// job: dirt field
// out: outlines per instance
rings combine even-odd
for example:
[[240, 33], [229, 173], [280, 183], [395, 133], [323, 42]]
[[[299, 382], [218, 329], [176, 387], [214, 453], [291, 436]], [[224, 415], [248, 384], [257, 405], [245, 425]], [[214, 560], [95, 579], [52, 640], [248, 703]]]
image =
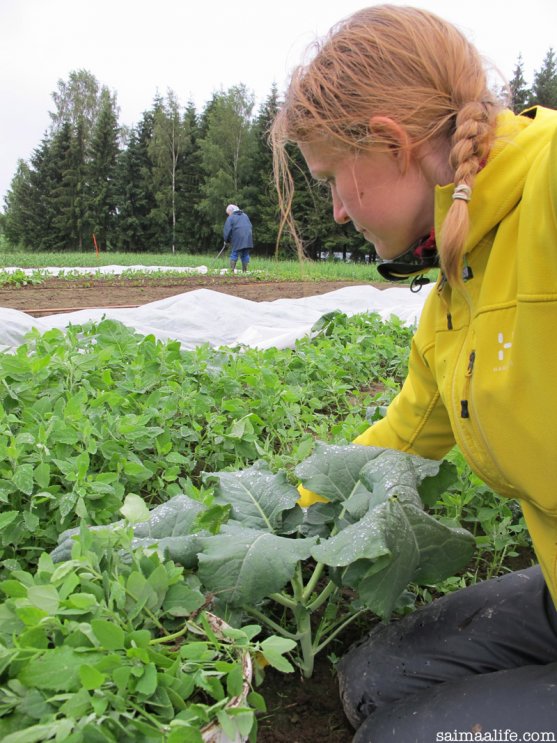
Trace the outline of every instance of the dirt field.
[[270, 301], [281, 298], [297, 298], [322, 294], [347, 286], [357, 285], [356, 282], [266, 282], [234, 276], [204, 277], [197, 275], [193, 277], [152, 279], [106, 279], [102, 280], [82, 278], [74, 280], [50, 279], [38, 285], [0, 287], [0, 306], [20, 310], [34, 316], [38, 316], [95, 307], [133, 307], [168, 297], [202, 288], [213, 290], [255, 301]]

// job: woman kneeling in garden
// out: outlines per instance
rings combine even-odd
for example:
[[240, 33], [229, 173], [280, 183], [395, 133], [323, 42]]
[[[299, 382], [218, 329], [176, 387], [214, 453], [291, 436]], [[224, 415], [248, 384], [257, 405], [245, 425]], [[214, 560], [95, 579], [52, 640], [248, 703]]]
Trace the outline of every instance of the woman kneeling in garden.
[[[498, 493], [519, 500], [540, 565], [478, 584], [438, 600], [395, 623], [378, 627], [363, 644], [352, 649], [338, 665], [345, 712], [357, 731], [355, 741], [431, 742], [455, 731], [478, 733], [503, 728], [518, 734], [557, 730], [557, 407], [557, 355], [553, 346], [557, 325], [557, 112], [537, 107], [517, 116], [503, 106], [489, 89], [479, 53], [455, 27], [432, 14], [410, 7], [377, 6], [357, 12], [332, 30], [308, 64], [295, 71], [272, 131], [276, 172], [285, 220], [296, 233], [289, 207], [293, 195], [286, 152], [287, 142], [297, 143], [313, 177], [330, 185], [335, 222], [353, 224], [376, 248], [384, 275], [392, 278], [425, 272], [438, 263], [441, 276], [426, 302], [412, 346], [407, 380], [383, 419], [360, 436], [355, 443], [396, 449], [438, 460], [457, 444], [474, 471]], [[304, 490], [305, 504], [315, 496]]]

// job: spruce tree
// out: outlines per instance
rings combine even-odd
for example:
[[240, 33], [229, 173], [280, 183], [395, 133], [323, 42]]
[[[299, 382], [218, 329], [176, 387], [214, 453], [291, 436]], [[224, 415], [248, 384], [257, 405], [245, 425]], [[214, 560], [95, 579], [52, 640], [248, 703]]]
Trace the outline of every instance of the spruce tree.
[[557, 109], [557, 63], [553, 48], [550, 48], [547, 53], [539, 70], [535, 72], [530, 103], [530, 105], [540, 105], [550, 108]]
[[2, 223], [4, 235], [11, 245], [15, 247], [25, 248], [29, 247], [31, 223], [33, 219], [33, 202], [32, 197], [31, 174], [29, 166], [24, 160], [20, 159], [8, 190], [4, 199], [5, 210]]
[[53, 220], [60, 249], [75, 250], [84, 248], [84, 239], [89, 230], [86, 220], [86, 159], [83, 122], [78, 121], [75, 128], [67, 121], [54, 136], [52, 153], [56, 156], [51, 173], [53, 185], [49, 198], [54, 213]]
[[512, 78], [509, 85], [511, 98], [511, 108], [515, 113], [519, 113], [526, 108], [531, 94], [529, 89], [527, 88], [526, 81], [524, 77], [524, 64], [521, 54], [519, 54]]
[[53, 137], [49, 172], [50, 186], [47, 198], [53, 213], [52, 224], [52, 230], [50, 235], [52, 248], [59, 250], [76, 250], [79, 243], [78, 224], [80, 217], [75, 199], [79, 197], [77, 185], [80, 178], [80, 170], [82, 163], [79, 162], [79, 155], [72, 126], [69, 122], [65, 122]]
[[176, 240], [184, 247], [187, 252], [203, 252], [203, 246], [212, 248], [210, 240], [211, 230], [196, 207], [201, 198], [201, 153], [199, 144], [200, 134], [200, 125], [194, 103], [190, 101], [187, 105], [183, 117], [183, 125], [185, 136], [184, 146], [179, 158], [176, 176], [177, 202]]
[[144, 194], [141, 188], [141, 167], [142, 163], [140, 137], [137, 128], [132, 127], [129, 133], [126, 148], [121, 151], [118, 158], [116, 173], [116, 197], [117, 229], [115, 237], [115, 243], [118, 250], [125, 251], [141, 250], [143, 245], [143, 237], [141, 221], [142, 215], [146, 211], [143, 205]]
[[154, 117], [154, 109], [144, 111], [138, 125], [131, 130], [126, 150], [121, 155], [119, 159], [117, 180], [118, 188], [118, 247], [125, 251], [154, 251], [160, 243], [160, 229], [152, 218], [157, 208], [153, 176], [153, 165], [149, 152], [149, 146], [153, 135]]
[[268, 138], [271, 125], [279, 109], [279, 102], [277, 86], [273, 84], [271, 91], [259, 111], [253, 126], [255, 145], [252, 161], [251, 201], [254, 205], [250, 215], [256, 238], [257, 249], [267, 254], [274, 254], [278, 233], [280, 217], [277, 194], [273, 178], [273, 163], [272, 150]]
[[87, 176], [88, 185], [86, 201], [88, 221], [98, 247], [102, 250], [115, 245], [117, 241], [115, 219], [117, 203], [117, 167], [119, 152], [119, 130], [115, 100], [105, 88], [101, 95], [101, 106], [92, 131], [88, 153]]

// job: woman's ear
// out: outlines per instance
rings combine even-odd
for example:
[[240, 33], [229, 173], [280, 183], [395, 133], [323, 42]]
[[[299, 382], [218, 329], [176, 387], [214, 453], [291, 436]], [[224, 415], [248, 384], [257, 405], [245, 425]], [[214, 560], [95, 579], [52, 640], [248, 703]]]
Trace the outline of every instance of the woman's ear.
[[412, 147], [410, 138], [405, 127], [389, 117], [383, 116], [375, 116], [370, 119], [370, 129], [372, 136], [377, 138], [380, 142], [388, 147], [390, 152], [397, 160], [402, 173], [406, 171], [411, 157]]

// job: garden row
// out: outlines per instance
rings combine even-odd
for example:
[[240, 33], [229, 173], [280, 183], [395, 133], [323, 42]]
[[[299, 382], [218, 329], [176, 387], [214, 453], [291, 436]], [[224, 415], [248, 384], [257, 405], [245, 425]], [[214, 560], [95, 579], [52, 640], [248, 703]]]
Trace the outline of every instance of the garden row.
[[[205, 345], [185, 353], [178, 344], [139, 335], [113, 321], [32, 335], [16, 353], [0, 355], [0, 586], [6, 599], [0, 606], [0, 735], [6, 743], [41, 741], [200, 741], [215, 721], [230, 738], [256, 738], [256, 715], [265, 702], [254, 689], [268, 664], [286, 673], [296, 667], [311, 676], [315, 657], [350, 623], [369, 611], [382, 618], [407, 610], [418, 600], [505, 568], [505, 560], [528, 545], [521, 517], [478, 484], [457, 455], [442, 464], [385, 450], [350, 445], [351, 440], [381, 415], [404, 377], [411, 331], [395, 321], [385, 324], [373, 315], [346, 316], [333, 312], [291, 350], [215, 349]], [[301, 481], [328, 501], [300, 509], [296, 484]], [[255, 662], [251, 689], [246, 661]], [[214, 627], [214, 613], [227, 622]], [[506, 527], [495, 531], [497, 519]]]

